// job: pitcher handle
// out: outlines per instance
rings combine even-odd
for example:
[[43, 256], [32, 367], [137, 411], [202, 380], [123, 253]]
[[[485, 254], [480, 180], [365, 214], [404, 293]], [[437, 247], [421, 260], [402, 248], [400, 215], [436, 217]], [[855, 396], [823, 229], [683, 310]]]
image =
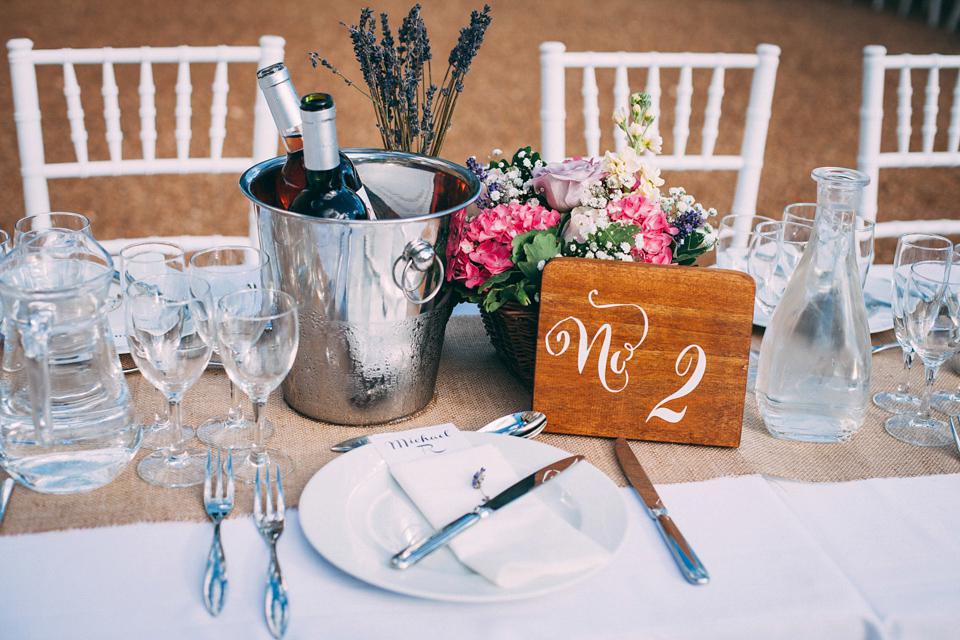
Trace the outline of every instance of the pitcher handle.
[[36, 439], [43, 448], [50, 448], [54, 443], [51, 407], [51, 390], [49, 370], [49, 340], [55, 311], [54, 306], [48, 303], [31, 303], [28, 308], [29, 317], [27, 328], [23, 335], [23, 345], [26, 357], [26, 364], [29, 386], [29, 395]]
[[[396, 286], [402, 290], [406, 299], [413, 304], [422, 305], [433, 299], [439, 292], [443, 284], [445, 273], [444, 267], [441, 261], [437, 259], [434, 247], [424, 240], [420, 239], [407, 244], [402, 254], [393, 263], [392, 274]], [[434, 266], [439, 268], [438, 283], [428, 295], [418, 298], [412, 295], [426, 279], [429, 271]], [[405, 285], [411, 269], [422, 273], [413, 285]], [[405, 261], [399, 281], [397, 277], [397, 266], [401, 261]]]

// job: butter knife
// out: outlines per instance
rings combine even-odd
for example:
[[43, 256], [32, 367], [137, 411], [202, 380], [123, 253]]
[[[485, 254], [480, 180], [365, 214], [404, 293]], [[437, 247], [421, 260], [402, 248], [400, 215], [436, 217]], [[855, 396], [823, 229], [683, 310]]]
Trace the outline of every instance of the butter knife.
[[679, 568], [688, 582], [697, 585], [708, 584], [709, 575], [706, 569], [673, 522], [649, 478], [624, 438], [617, 438], [615, 446], [616, 454], [624, 473], [647, 507], [648, 513], [655, 522]]
[[477, 507], [427, 537], [415, 542], [394, 556], [390, 561], [395, 568], [404, 569], [416, 563], [434, 551], [446, 545], [456, 536], [502, 507], [548, 481], [584, 458], [582, 455], [575, 455], [554, 462], [527, 476]]

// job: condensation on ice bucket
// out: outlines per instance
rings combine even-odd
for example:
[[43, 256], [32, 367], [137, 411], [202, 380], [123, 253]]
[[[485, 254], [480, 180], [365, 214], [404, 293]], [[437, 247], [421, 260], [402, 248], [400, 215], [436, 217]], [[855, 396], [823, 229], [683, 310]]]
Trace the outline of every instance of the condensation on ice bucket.
[[283, 156], [258, 163], [243, 174], [239, 187], [256, 208], [261, 244], [276, 265], [281, 289], [293, 295], [300, 306], [301, 338], [297, 358], [282, 387], [285, 400], [294, 409], [310, 417], [330, 423], [351, 425], [376, 424], [403, 418], [423, 408], [433, 396], [444, 332], [453, 304], [443, 278], [447, 232], [451, 214], [464, 209], [479, 196], [479, 180], [465, 168], [442, 159], [410, 153], [347, 148], [379, 218], [371, 221], [322, 220], [278, 209], [275, 186]]

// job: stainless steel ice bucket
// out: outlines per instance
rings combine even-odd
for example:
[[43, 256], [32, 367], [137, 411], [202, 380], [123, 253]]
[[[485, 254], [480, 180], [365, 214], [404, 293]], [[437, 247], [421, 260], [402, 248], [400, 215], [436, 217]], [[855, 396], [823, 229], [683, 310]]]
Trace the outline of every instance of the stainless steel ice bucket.
[[450, 214], [465, 208], [479, 196], [479, 180], [465, 168], [445, 160], [409, 153], [347, 148], [380, 219], [369, 221], [321, 220], [277, 208], [275, 186], [283, 156], [251, 166], [241, 177], [240, 188], [256, 207], [261, 245], [275, 263], [281, 288], [295, 297], [300, 306], [301, 339], [297, 358], [282, 387], [285, 400], [294, 409], [310, 417], [330, 423], [353, 425], [382, 423], [408, 416], [424, 407], [433, 397], [445, 326], [452, 308], [452, 299], [444, 284], [444, 255]]

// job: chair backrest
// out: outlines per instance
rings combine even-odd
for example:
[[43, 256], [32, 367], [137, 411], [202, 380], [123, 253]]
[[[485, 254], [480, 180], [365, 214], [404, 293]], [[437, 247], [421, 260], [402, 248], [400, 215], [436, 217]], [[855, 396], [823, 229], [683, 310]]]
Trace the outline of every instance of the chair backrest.
[[[862, 100], [860, 115], [859, 149], [857, 159], [858, 169], [868, 175], [871, 181], [862, 194], [860, 214], [869, 219], [876, 220], [878, 209], [878, 183], [880, 168], [952, 167], [960, 166], [960, 80], [956, 77], [960, 66], [960, 55], [913, 55], [909, 54], [887, 55], [886, 47], [871, 44], [864, 49]], [[960, 220], [882, 221], [875, 226], [876, 238], [895, 237], [907, 232], [960, 233]], [[947, 134], [937, 139], [942, 70], [949, 70], [954, 82]], [[896, 127], [888, 126], [885, 131], [883, 126], [885, 81], [888, 70], [899, 70], [899, 81], [896, 88]], [[926, 72], [919, 141], [913, 134], [913, 71]], [[881, 144], [889, 139], [890, 145]]]
[[[601, 135], [596, 68], [615, 69], [613, 93], [614, 108], [628, 107], [631, 90], [628, 79], [628, 69], [642, 68], [647, 70], [645, 92], [652, 97], [652, 113], [659, 116], [662, 94], [661, 69], [679, 69], [671, 146], [665, 139], [663, 153], [655, 158], [659, 167], [670, 170], [729, 170], [738, 172], [734, 201], [729, 213], [754, 214], [755, 210], [780, 51], [776, 45], [761, 44], [753, 54], [721, 53], [599, 52], [567, 52], [564, 43], [545, 42], [541, 44], [541, 157], [548, 162], [561, 161], [565, 156], [565, 68], [583, 68], [583, 110], [587, 157], [599, 156]], [[729, 69], [753, 69], [752, 83], [743, 126], [743, 136], [739, 155], [719, 155], [714, 152], [720, 129], [725, 71]], [[693, 72], [695, 68], [713, 69], [703, 113], [702, 142], [699, 152], [688, 153], [694, 89]], [[626, 143], [622, 131], [611, 123], [616, 150], [620, 150]]]
[[[255, 163], [277, 154], [278, 134], [263, 96], [257, 90], [253, 118], [253, 142], [251, 155], [224, 157], [223, 152], [227, 129], [228, 101], [228, 65], [236, 63], [255, 63], [258, 68], [283, 60], [285, 40], [277, 36], [262, 36], [258, 46], [200, 46], [35, 50], [31, 40], [23, 38], [7, 41], [26, 213], [30, 215], [51, 210], [47, 180], [53, 178], [161, 174], [241, 173]], [[45, 158], [36, 65], [59, 65], [63, 71], [63, 89], [75, 162], [47, 162]], [[102, 69], [102, 98], [108, 159], [91, 159], [77, 70], [78, 65], [99, 65]], [[116, 69], [118, 65], [139, 65], [140, 157], [123, 158], [119, 89]], [[157, 115], [154, 65], [164, 63], [177, 64], [175, 92], [175, 157], [157, 157]], [[209, 147], [203, 155], [191, 156], [191, 137], [192, 98], [191, 66], [200, 63], [215, 64], [210, 110]], [[258, 244], [254, 211], [251, 205], [248, 237], [224, 239]], [[256, 88], [255, 70], [249, 70], [250, 83]], [[181, 243], [192, 244], [189, 236], [179, 236]]]

